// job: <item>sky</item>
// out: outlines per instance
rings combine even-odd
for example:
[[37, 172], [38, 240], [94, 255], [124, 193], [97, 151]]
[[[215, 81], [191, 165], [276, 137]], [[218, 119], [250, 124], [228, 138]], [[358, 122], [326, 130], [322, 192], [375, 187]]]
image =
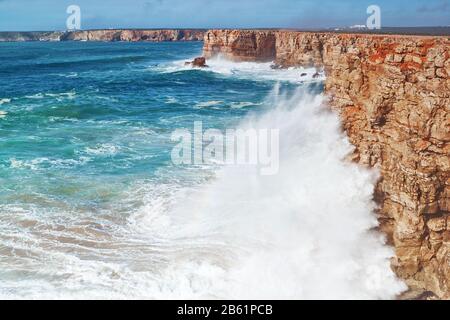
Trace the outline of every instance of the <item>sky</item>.
[[0, 31], [65, 30], [68, 16], [66, 10], [69, 5], [78, 5], [81, 10], [81, 29], [117, 28], [293, 28], [319, 28], [342, 27], [365, 24], [368, 16], [366, 12], [368, 6], [375, 4], [381, 8], [381, 26], [450, 26], [450, 0], [0, 0]]

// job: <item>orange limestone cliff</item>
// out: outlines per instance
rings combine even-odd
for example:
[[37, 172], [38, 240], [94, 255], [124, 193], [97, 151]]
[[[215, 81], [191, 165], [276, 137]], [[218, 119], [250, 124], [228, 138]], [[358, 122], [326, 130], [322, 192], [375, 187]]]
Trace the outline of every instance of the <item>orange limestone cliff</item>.
[[440, 298], [450, 299], [450, 37], [440, 36], [435, 37], [390, 35], [368, 35], [279, 31], [212, 30], [205, 34], [204, 55], [210, 57], [219, 54], [235, 60], [258, 61], [273, 61], [281, 67], [298, 66], [313, 66], [324, 69], [326, 74], [325, 91], [329, 98], [330, 104], [341, 116], [343, 127], [355, 148], [352, 160], [367, 166], [379, 168], [381, 175], [373, 197], [379, 204], [380, 227], [387, 235], [389, 242], [395, 247], [396, 257], [392, 263], [392, 269], [414, 289], [432, 292]]

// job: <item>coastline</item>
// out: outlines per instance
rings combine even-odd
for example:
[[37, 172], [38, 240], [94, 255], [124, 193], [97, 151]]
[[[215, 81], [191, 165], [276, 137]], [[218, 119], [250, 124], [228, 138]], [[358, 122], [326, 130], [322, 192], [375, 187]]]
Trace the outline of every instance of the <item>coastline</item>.
[[36, 31], [24, 32], [18, 31], [4, 32], [0, 32], [0, 42], [20, 42], [37, 41], [48, 42], [71, 41], [123, 41], [134, 42], [145, 41], [152, 42], [175, 41], [202, 41], [205, 33], [207, 29], [97, 29], [93, 30], [61, 31]]
[[[210, 30], [199, 28], [152, 28], [148, 29], [144, 28], [116, 28], [112, 29], [93, 29], [70, 31], [0, 31], [0, 42], [46, 41], [149, 41], [153, 42], [164, 41], [203, 41], [203, 37]], [[403, 37], [405, 36], [417, 38], [430, 37], [450, 37], [450, 26], [445, 27], [424, 27], [384, 28], [380, 30], [365, 30], [345, 28], [341, 29], [297, 29], [275, 28], [265, 28], [233, 29], [241, 31], [249, 31], [292, 32], [306, 34], [334, 34], [359, 36], [375, 36]]]

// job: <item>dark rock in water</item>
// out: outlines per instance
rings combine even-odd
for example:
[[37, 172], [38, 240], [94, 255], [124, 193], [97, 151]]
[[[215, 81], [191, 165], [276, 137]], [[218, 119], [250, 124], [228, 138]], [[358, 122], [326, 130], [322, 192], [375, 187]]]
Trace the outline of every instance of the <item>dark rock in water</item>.
[[303, 77], [307, 76], [307, 73], [301, 73], [301, 75], [299, 76]]
[[193, 60], [194, 61], [186, 62], [185, 61], [185, 66], [190, 65], [194, 67], [198, 67], [202, 68], [209, 67], [206, 64], [206, 59], [203, 57], [198, 57]]
[[314, 73], [313, 77], [314, 79], [319, 77], [321, 75], [319, 74], [321, 73], [318, 72]]
[[207, 67], [206, 62], [206, 61], [205, 57], [198, 57], [196, 58], [191, 62], [192, 66], [196, 67], [200, 67], [202, 68]]
[[283, 68], [283, 66], [279, 64], [273, 64], [269, 67], [274, 70], [278, 70]]

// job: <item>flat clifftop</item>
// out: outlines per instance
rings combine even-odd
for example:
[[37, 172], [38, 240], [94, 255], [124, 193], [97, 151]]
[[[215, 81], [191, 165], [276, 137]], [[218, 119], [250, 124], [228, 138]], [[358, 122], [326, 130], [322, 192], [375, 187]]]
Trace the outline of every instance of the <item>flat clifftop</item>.
[[[327, 43], [337, 40], [348, 44], [352, 42], [359, 42], [370, 47], [377, 44], [382, 45], [396, 42], [427, 41], [431, 40], [441, 42], [448, 45], [450, 39], [450, 35], [446, 36], [416, 35], [403, 35], [399, 34], [387, 35], [367, 33], [325, 32], [320, 32], [264, 29], [258, 30], [237, 30], [220, 29], [216, 30], [210, 30], [205, 33], [203, 53], [206, 57], [210, 57], [219, 54], [232, 60], [243, 61], [274, 61], [278, 63], [284, 63], [288, 66], [323, 65], [324, 63], [322, 56], [323, 52], [323, 46]], [[311, 61], [306, 61], [308, 54]]]
[[326, 74], [325, 90], [331, 107], [340, 114], [342, 125], [355, 149], [350, 159], [365, 166], [379, 168], [381, 176], [374, 192], [374, 198], [379, 205], [378, 215], [381, 229], [386, 233], [389, 243], [394, 246], [396, 254], [391, 266], [412, 288], [434, 293], [437, 297], [450, 299], [450, 36], [388, 35], [262, 30], [212, 30], [205, 33], [204, 56], [210, 57], [220, 54], [230, 59], [250, 61], [272, 61], [280, 67], [301, 66], [324, 69]]
[[151, 41], [155, 42], [170, 41], [202, 41], [206, 30], [196, 29], [103, 29], [99, 30], [90, 30], [68, 31], [64, 32], [60, 31], [50, 32], [0, 32], [0, 42], [3, 41], [128, 41], [132, 42], [143, 41]]

